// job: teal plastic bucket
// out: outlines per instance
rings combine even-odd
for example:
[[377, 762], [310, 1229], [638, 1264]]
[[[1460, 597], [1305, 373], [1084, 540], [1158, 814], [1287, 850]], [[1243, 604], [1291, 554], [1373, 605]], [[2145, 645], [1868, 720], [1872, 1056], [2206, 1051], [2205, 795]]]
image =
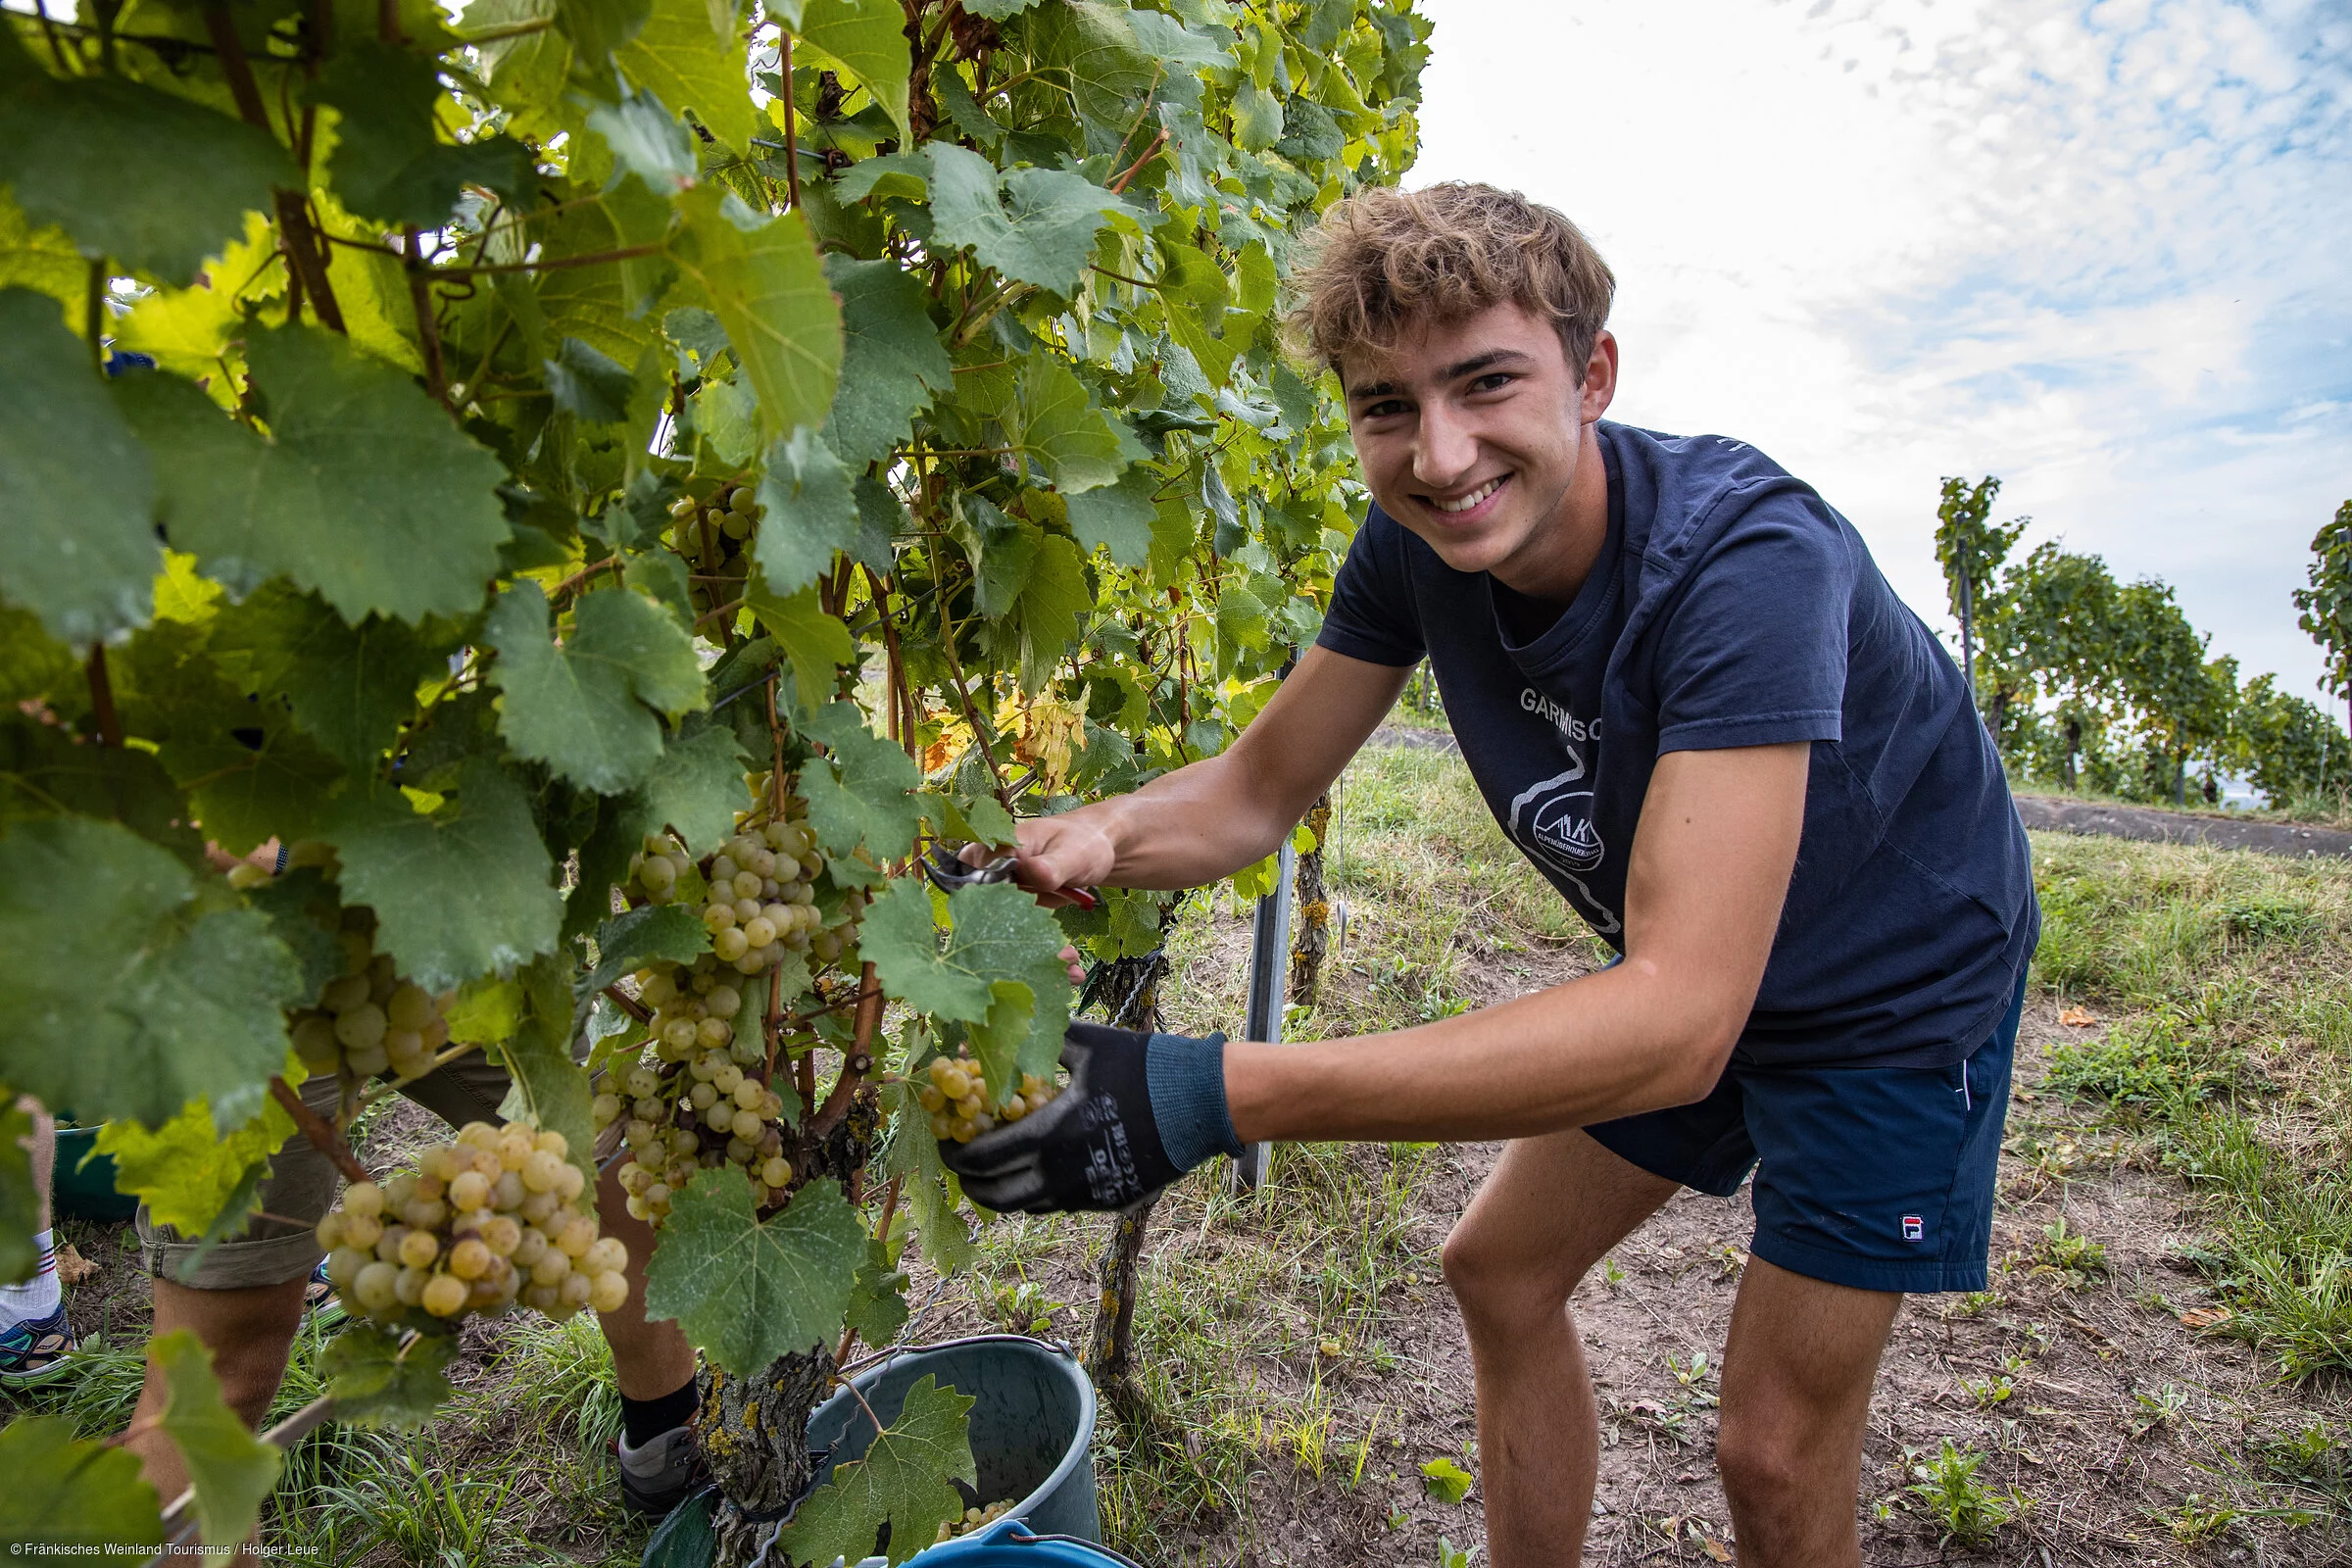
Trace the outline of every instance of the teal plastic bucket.
[[927, 1567], [948, 1568], [1141, 1568], [1134, 1560], [1092, 1541], [1033, 1532], [1016, 1519], [1005, 1518], [969, 1537], [932, 1547], [917, 1556]]
[[864, 1406], [845, 1389], [812, 1412], [808, 1429], [811, 1447], [832, 1449], [817, 1474], [820, 1484], [837, 1464], [861, 1457], [874, 1435], [873, 1418], [889, 1424], [897, 1419], [908, 1389], [924, 1375], [975, 1400], [967, 1418], [981, 1502], [1016, 1498], [1005, 1519], [1024, 1522], [1033, 1533], [1099, 1541], [1100, 1527], [1091, 1446], [1098, 1404], [1091, 1381], [1068, 1348], [1019, 1335], [982, 1335], [904, 1352], [852, 1378]]
[[[1016, 1498], [1007, 1515], [974, 1535], [924, 1548], [916, 1557], [925, 1565], [1029, 1564], [1036, 1568], [1101, 1568], [1129, 1561], [1101, 1547], [1092, 1444], [1098, 1404], [1091, 1381], [1069, 1348], [1023, 1336], [983, 1335], [903, 1351], [856, 1375], [851, 1380], [864, 1403], [843, 1389], [811, 1413], [808, 1429], [811, 1451], [827, 1450], [814, 1482], [828, 1480], [835, 1466], [862, 1457], [873, 1439], [875, 1418], [887, 1426], [900, 1415], [908, 1389], [924, 1375], [974, 1399], [967, 1418], [981, 1502]], [[713, 1494], [706, 1493], [681, 1503], [654, 1532], [642, 1559], [645, 1568], [707, 1568], [715, 1551], [710, 1522]], [[1018, 1557], [967, 1556], [982, 1549], [1017, 1551]], [[884, 1558], [873, 1556], [857, 1568], [883, 1568]]]

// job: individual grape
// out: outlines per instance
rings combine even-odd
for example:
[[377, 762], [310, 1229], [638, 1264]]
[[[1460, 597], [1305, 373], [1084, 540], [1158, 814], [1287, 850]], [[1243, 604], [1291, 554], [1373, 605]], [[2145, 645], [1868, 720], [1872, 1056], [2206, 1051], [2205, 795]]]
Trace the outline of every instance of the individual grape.
[[291, 1037], [295, 1051], [307, 1066], [315, 1070], [331, 1070], [337, 1062], [339, 1054], [333, 1019], [325, 1013], [312, 1012], [301, 1016], [292, 1028]]
[[425, 1269], [403, 1265], [395, 1277], [394, 1290], [395, 1298], [403, 1305], [413, 1307], [420, 1305], [423, 1290], [432, 1277]]
[[395, 1304], [395, 1284], [399, 1272], [398, 1265], [380, 1260], [367, 1263], [355, 1276], [351, 1292], [363, 1310], [372, 1316], [384, 1313]]
[[430, 1267], [440, 1251], [438, 1240], [429, 1229], [412, 1229], [402, 1241], [399, 1250], [400, 1260], [404, 1266], [422, 1270]]
[[453, 1207], [463, 1213], [480, 1209], [489, 1203], [493, 1185], [489, 1177], [479, 1170], [469, 1169], [453, 1179], [449, 1186], [448, 1200]]
[[467, 1283], [454, 1274], [441, 1274], [433, 1277], [424, 1284], [419, 1294], [419, 1304], [435, 1317], [446, 1318], [452, 1317], [465, 1310], [469, 1293]]
[[629, 1293], [628, 1282], [618, 1269], [600, 1272], [591, 1281], [588, 1296], [588, 1304], [599, 1313], [610, 1313], [619, 1310], [627, 1301]]
[[609, 1092], [601, 1092], [594, 1098], [591, 1108], [593, 1125], [600, 1130], [618, 1118], [622, 1105], [618, 1097]]
[[496, 1255], [479, 1237], [468, 1237], [455, 1244], [450, 1252], [449, 1272], [461, 1279], [468, 1282], [480, 1278], [489, 1271]]
[[565, 1169], [565, 1163], [558, 1154], [540, 1149], [528, 1156], [521, 1172], [524, 1186], [535, 1194], [551, 1191], [557, 1184], [561, 1170]]
[[335, 1249], [327, 1258], [328, 1279], [341, 1293], [354, 1291], [358, 1276], [371, 1261], [370, 1253], [357, 1248], [346, 1246]]

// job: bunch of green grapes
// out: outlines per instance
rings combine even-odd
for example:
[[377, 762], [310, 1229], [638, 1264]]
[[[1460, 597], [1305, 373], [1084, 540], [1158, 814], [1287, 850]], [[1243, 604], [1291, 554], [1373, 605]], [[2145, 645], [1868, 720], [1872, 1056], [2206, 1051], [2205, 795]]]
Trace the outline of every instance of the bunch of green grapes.
[[[600, 1076], [593, 1114], [600, 1128], [626, 1115], [624, 1142], [630, 1155], [616, 1170], [631, 1215], [655, 1224], [667, 1216], [674, 1194], [700, 1169], [730, 1163], [743, 1168], [754, 1184], [756, 1206], [764, 1209], [783, 1203], [795, 1170], [784, 1152], [783, 1097], [762, 1078], [762, 1060], [738, 1061], [724, 1039], [710, 1039], [678, 1056], [664, 1034], [658, 1062], [616, 1063]], [[663, 1008], [683, 1020], [706, 1002], [680, 1000], [672, 974], [657, 972], [643, 979], [641, 995], [662, 996]], [[722, 1004], [732, 997], [731, 988], [720, 986], [709, 994]], [[700, 1019], [696, 1026], [725, 1022], [715, 1015]]]
[[739, 480], [722, 484], [707, 501], [685, 496], [670, 505], [672, 547], [689, 566], [692, 599], [698, 616], [719, 610], [740, 598], [752, 566], [751, 541], [762, 510], [756, 502], [753, 488]]
[[473, 1312], [495, 1317], [519, 1301], [559, 1322], [585, 1306], [610, 1313], [627, 1300], [627, 1248], [617, 1238], [600, 1237], [597, 1218], [576, 1205], [587, 1185], [559, 1132], [474, 1122], [460, 1130], [454, 1142], [425, 1150], [416, 1169], [381, 1183], [355, 1183], [318, 1226], [318, 1238], [328, 1250], [328, 1275], [344, 1298], [379, 1325], [416, 1327]]
[[1016, 1088], [994, 1105], [989, 1104], [982, 1067], [968, 1055], [968, 1048], [959, 1044], [956, 1056], [938, 1055], [928, 1063], [917, 1091], [918, 1101], [930, 1115], [932, 1132], [937, 1140], [966, 1143], [1004, 1123], [1015, 1122], [1053, 1100], [1060, 1091], [1055, 1084], [1035, 1074], [1023, 1073]]
[[376, 917], [368, 907], [322, 905], [309, 909], [310, 916], [333, 931], [341, 958], [341, 972], [322, 987], [314, 1006], [289, 1011], [292, 1044], [303, 1062], [314, 1072], [341, 1071], [362, 1079], [389, 1070], [404, 1081], [431, 1071], [437, 1054], [449, 1042], [450, 1029], [445, 1015], [455, 993], [434, 994], [396, 973], [392, 956], [373, 951]]
[[975, 1533], [1006, 1515], [1014, 1504], [1014, 1499], [1004, 1499], [982, 1507], [968, 1507], [960, 1518], [942, 1523], [932, 1544], [942, 1544], [954, 1539]]
[[746, 816], [736, 836], [699, 865], [676, 840], [662, 834], [647, 835], [642, 852], [632, 858], [625, 892], [633, 904], [662, 905], [697, 898], [716, 957], [746, 976], [765, 973], [790, 950], [809, 956], [812, 968], [840, 960], [855, 945], [857, 924], [867, 900], [855, 888], [842, 894], [843, 919], [828, 927], [816, 904], [815, 882], [825, 868], [805, 819], [805, 805], [794, 798], [783, 816], [753, 828]]

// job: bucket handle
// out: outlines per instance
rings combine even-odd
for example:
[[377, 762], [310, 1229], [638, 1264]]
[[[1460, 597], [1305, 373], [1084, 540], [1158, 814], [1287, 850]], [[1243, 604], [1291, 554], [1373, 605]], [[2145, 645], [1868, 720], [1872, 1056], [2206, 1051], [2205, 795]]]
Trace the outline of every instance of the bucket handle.
[[1016, 1521], [1002, 1539], [1013, 1544], [1024, 1544], [1047, 1543], [1065, 1543], [1084, 1546], [1110, 1559], [1126, 1568], [1142, 1568], [1134, 1560], [1102, 1543], [1067, 1534], [1039, 1534], [1029, 1531], [1024, 1523]]

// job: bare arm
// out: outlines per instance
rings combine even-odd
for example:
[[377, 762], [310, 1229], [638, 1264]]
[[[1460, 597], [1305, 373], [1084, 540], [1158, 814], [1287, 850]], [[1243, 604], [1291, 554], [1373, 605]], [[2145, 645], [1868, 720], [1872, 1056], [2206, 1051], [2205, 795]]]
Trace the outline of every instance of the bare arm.
[[1190, 888], [1213, 881], [1266, 857], [1330, 784], [1393, 706], [1409, 671], [1351, 659], [1318, 648], [1310, 649], [1264, 709], [1224, 753], [1166, 774], [1138, 790], [1054, 816], [1025, 819], [1019, 825], [1018, 883], [1054, 903], [1053, 890], [1090, 884], [1154, 889]]
[[1506, 1004], [1428, 1025], [1360, 1039], [1289, 1047], [1232, 1041], [1225, 1049], [1226, 1085], [1234, 1127], [1243, 1140], [1476, 1140], [1531, 1136], [1698, 1100], [1718, 1079], [1752, 1007], [1777, 927], [1802, 826], [1810, 747], [1795, 745], [1672, 753], [1660, 760], [1644, 802], [1628, 870], [1625, 961], [1610, 968]]

